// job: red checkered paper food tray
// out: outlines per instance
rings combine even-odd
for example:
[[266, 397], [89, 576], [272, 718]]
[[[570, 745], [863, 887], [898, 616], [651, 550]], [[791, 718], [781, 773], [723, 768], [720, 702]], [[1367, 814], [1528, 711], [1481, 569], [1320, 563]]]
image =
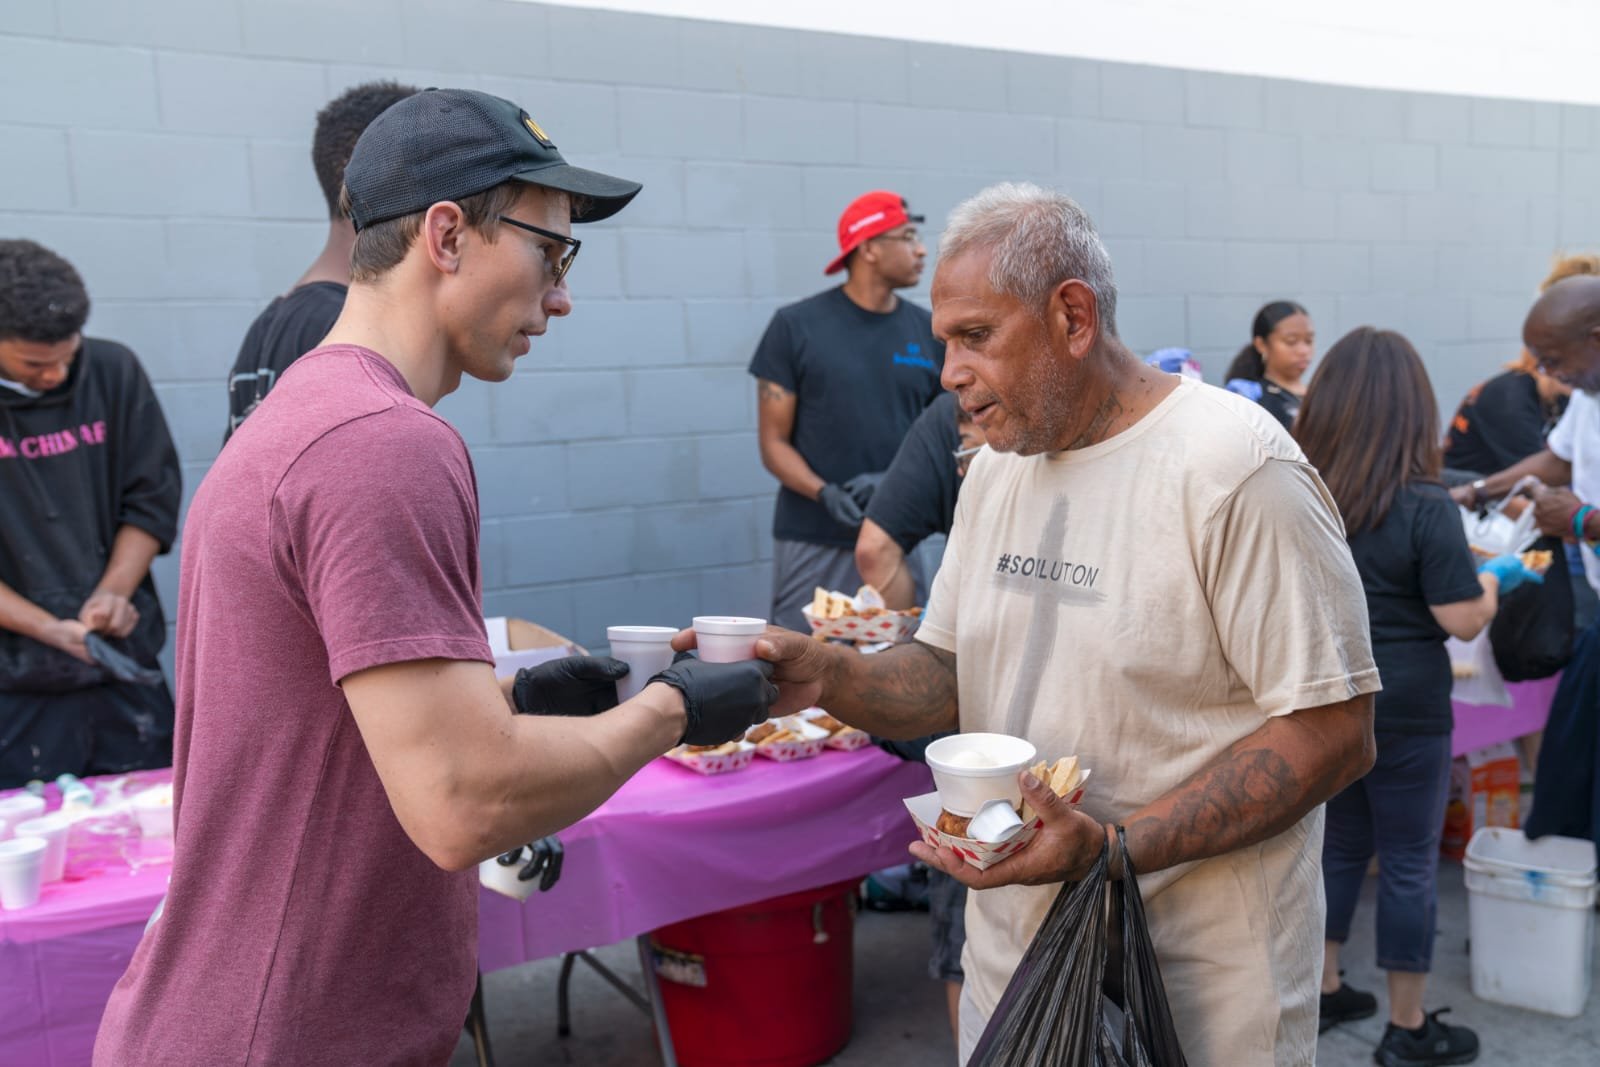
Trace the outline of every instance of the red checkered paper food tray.
[[835, 639], [859, 642], [884, 642], [903, 643], [912, 639], [921, 621], [921, 612], [914, 614], [907, 611], [884, 611], [868, 616], [849, 614], [831, 620], [814, 616], [809, 607], [803, 607], [802, 612], [811, 628], [813, 636], [820, 639]]

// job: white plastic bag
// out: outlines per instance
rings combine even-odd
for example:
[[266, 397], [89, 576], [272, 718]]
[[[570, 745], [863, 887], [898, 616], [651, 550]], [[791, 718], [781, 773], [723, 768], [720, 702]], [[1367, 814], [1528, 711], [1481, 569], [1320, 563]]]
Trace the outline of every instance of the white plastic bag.
[[1514, 520], [1505, 513], [1507, 503], [1528, 486], [1537, 484], [1537, 479], [1529, 477], [1519, 481], [1510, 494], [1491, 507], [1481, 512], [1465, 508], [1460, 509], [1467, 542], [1476, 551], [1486, 557], [1520, 553], [1528, 549], [1540, 535], [1531, 502], [1526, 502], [1520, 516]]
[[1503, 678], [1495, 662], [1489, 636], [1489, 631], [1486, 627], [1479, 635], [1468, 643], [1454, 638], [1447, 639], [1446, 646], [1455, 676], [1451, 694], [1453, 700], [1479, 705], [1513, 706]]

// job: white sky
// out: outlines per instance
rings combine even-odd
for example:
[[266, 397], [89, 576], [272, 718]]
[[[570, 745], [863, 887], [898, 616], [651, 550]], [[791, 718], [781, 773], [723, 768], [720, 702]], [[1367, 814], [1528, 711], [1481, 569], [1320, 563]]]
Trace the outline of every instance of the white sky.
[[564, 5], [1140, 63], [1383, 88], [1600, 104], [1600, 0], [1133, 0], [749, 0], [555, 0]]

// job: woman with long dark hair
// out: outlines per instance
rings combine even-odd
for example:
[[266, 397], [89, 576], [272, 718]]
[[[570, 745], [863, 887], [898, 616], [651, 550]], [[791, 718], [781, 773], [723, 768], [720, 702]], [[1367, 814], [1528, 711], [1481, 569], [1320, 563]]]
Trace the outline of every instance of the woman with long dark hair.
[[1435, 926], [1437, 864], [1451, 758], [1452, 674], [1445, 638], [1473, 639], [1492, 619], [1500, 593], [1531, 577], [1516, 556], [1497, 557], [1476, 573], [1457, 508], [1440, 482], [1441, 454], [1435, 397], [1421, 359], [1403, 335], [1362, 326], [1329, 348], [1304, 398], [1293, 432], [1342, 511], [1351, 548], [1367, 597], [1374, 656], [1384, 685], [1375, 702], [1376, 763], [1369, 774], [1327, 802], [1323, 868], [1328, 908], [1321, 1016], [1323, 1028], [1374, 1014], [1377, 998], [1342, 984], [1338, 963], [1369, 861], [1378, 855], [1377, 963], [1388, 972], [1390, 1019], [1375, 1058], [1386, 1067], [1465, 1063], [1477, 1058], [1477, 1035], [1422, 1010]]
[[1230, 389], [1253, 398], [1270, 412], [1287, 428], [1291, 427], [1305, 391], [1302, 380], [1312, 360], [1315, 336], [1311, 318], [1304, 307], [1292, 301], [1280, 300], [1264, 305], [1253, 318], [1251, 342], [1243, 347], [1230, 365], [1224, 379]]

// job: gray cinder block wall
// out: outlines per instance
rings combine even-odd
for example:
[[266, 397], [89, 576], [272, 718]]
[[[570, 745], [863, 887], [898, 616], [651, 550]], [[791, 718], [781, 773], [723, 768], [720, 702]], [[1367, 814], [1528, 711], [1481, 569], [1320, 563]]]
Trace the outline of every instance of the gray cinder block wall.
[[[640, 178], [647, 190], [617, 222], [588, 227], [571, 283], [576, 304], [501, 386], [468, 383], [441, 406], [470, 442], [482, 489], [486, 611], [531, 617], [597, 647], [609, 622], [684, 623], [697, 611], [765, 612], [774, 483], [758, 464], [747, 358], [773, 308], [821, 288], [839, 209], [866, 188], [894, 187], [929, 215], [931, 232], [960, 198], [995, 180], [1024, 177], [1070, 190], [1097, 218], [1118, 269], [1121, 334], [1137, 350], [1184, 343], [1217, 379], [1263, 301], [1288, 295], [1312, 309], [1322, 346], [1363, 322], [1405, 330], [1427, 359], [1443, 409], [1517, 351], [1521, 317], [1553, 251], [1600, 247], [1600, 108], [1390, 92], [484, 0], [8, 0], [0, 12], [0, 234], [37, 238], [73, 259], [96, 300], [90, 330], [133, 345], [155, 378], [193, 490], [217, 452], [225, 419], [224, 378], [246, 324], [318, 251], [325, 223], [307, 152], [316, 109], [349, 85], [376, 77], [481, 88], [521, 101], [573, 160]], [[157, 569], [168, 603], [176, 596], [175, 558]]]

